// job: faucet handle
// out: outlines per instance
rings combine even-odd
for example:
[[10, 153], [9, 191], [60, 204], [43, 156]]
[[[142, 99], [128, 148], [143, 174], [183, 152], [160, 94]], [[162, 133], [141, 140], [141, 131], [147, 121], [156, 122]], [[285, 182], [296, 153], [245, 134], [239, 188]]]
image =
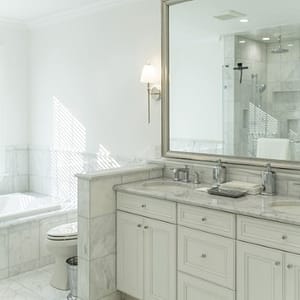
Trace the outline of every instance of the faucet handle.
[[177, 168], [170, 168], [170, 169], [173, 173], [173, 180], [175, 181], [179, 181], [180, 177], [179, 179], [179, 169]]

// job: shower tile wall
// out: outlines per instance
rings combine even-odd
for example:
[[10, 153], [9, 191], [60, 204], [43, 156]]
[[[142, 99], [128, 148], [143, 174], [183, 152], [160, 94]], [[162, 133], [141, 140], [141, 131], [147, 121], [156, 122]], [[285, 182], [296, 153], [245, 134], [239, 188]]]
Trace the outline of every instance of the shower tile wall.
[[292, 153], [292, 159], [299, 160], [300, 156], [300, 107], [299, 103], [300, 93], [300, 40], [294, 40], [282, 43], [283, 48], [288, 49], [289, 52], [281, 54], [274, 54], [270, 51], [279, 44], [269, 44], [267, 50], [267, 83], [268, 87], [267, 98], [267, 108], [271, 115], [278, 121], [279, 125], [276, 134], [277, 137], [288, 138], [292, 141], [291, 145]]

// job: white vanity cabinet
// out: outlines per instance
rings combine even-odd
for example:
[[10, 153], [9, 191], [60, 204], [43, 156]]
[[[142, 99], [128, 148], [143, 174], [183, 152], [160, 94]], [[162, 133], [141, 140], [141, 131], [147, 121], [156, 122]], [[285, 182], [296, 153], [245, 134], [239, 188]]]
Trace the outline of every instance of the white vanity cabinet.
[[[238, 216], [238, 239], [247, 241], [237, 241], [237, 300], [255, 300], [259, 299], [270, 300], [300, 300], [300, 255], [286, 252], [287, 249], [299, 253], [299, 243], [300, 227], [292, 225], [283, 224], [276, 222], [260, 220], [253, 218]], [[266, 247], [271, 245], [277, 249]], [[253, 245], [258, 243], [261, 245]]]
[[117, 290], [141, 300], [300, 300], [300, 226], [288, 224], [199, 207], [127, 193], [117, 192]]
[[256, 300], [260, 299], [265, 300], [283, 300], [283, 288], [282, 284], [283, 264], [283, 259], [282, 254], [280, 251], [246, 243], [241, 242], [237, 242], [237, 300]]
[[[117, 215], [117, 288], [118, 290], [138, 299], [147, 300], [176, 300], [176, 225], [127, 212], [130, 209], [126, 208], [126, 212], [118, 210]], [[147, 203], [153, 208], [161, 204], [165, 205], [174, 204], [176, 209], [176, 203], [160, 203], [160, 200], [156, 200], [149, 198]], [[165, 214], [171, 214], [172, 211], [167, 212], [163, 210], [158, 212]], [[145, 200], [145, 196], [140, 199]], [[137, 208], [134, 207], [135, 213]], [[131, 197], [127, 194], [126, 197]]]
[[285, 300], [299, 300], [300, 298], [300, 255], [289, 254], [285, 254], [285, 279], [284, 281], [285, 285]]
[[143, 295], [143, 256], [144, 250], [143, 242], [144, 238], [143, 225], [143, 217], [121, 212], [117, 212], [117, 288], [121, 291], [139, 299], [142, 299]]
[[178, 299], [183, 300], [235, 300], [235, 294], [232, 290], [225, 289], [214, 284], [203, 280], [200, 280], [194, 277], [187, 275], [183, 273], [178, 273]]

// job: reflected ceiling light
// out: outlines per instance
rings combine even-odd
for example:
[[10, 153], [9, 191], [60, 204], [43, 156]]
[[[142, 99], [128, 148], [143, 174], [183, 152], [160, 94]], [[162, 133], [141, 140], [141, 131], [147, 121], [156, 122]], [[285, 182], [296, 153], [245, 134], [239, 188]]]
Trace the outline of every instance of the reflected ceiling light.
[[270, 41], [270, 37], [263, 37], [262, 40], [265, 41]]
[[291, 42], [290, 44], [289, 42], [288, 47], [293, 47], [294, 46]]
[[140, 80], [142, 84], [143, 83], [147, 84], [148, 102], [148, 123], [149, 125], [151, 120], [150, 117], [150, 102], [151, 98], [158, 101], [161, 99], [161, 93], [160, 89], [152, 85], [157, 81], [157, 74], [156, 70], [154, 66], [150, 64], [146, 64], [143, 68], [141, 78]]
[[240, 40], [239, 43], [241, 44], [245, 44], [247, 42], [244, 40]]
[[241, 21], [239, 22], [243, 23], [247, 23], [250, 21], [246, 18], [243, 18], [239, 20]]

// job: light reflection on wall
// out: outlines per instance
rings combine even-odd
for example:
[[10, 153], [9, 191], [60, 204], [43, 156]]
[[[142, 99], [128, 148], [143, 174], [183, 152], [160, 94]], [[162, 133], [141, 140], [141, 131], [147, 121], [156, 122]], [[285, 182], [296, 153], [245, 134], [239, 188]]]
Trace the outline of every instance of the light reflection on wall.
[[53, 97], [54, 126], [53, 135], [53, 148], [51, 152], [51, 178], [54, 178], [54, 182], [51, 185], [51, 195], [55, 194], [60, 199], [75, 202], [77, 201], [77, 180], [74, 175], [78, 173], [108, 169], [121, 167], [118, 161], [113, 158], [108, 150], [101, 144], [99, 145], [98, 152], [93, 154], [86, 152], [86, 129], [83, 125], [61, 101], [57, 97]]
[[56, 193], [58, 198], [72, 201], [77, 199], [77, 180], [74, 175], [83, 171], [83, 166], [84, 162], [82, 154], [86, 149], [86, 128], [78, 121], [67, 107], [63, 105], [59, 99], [53, 96], [54, 124], [53, 150], [51, 154], [51, 169], [52, 175], [55, 180]]

